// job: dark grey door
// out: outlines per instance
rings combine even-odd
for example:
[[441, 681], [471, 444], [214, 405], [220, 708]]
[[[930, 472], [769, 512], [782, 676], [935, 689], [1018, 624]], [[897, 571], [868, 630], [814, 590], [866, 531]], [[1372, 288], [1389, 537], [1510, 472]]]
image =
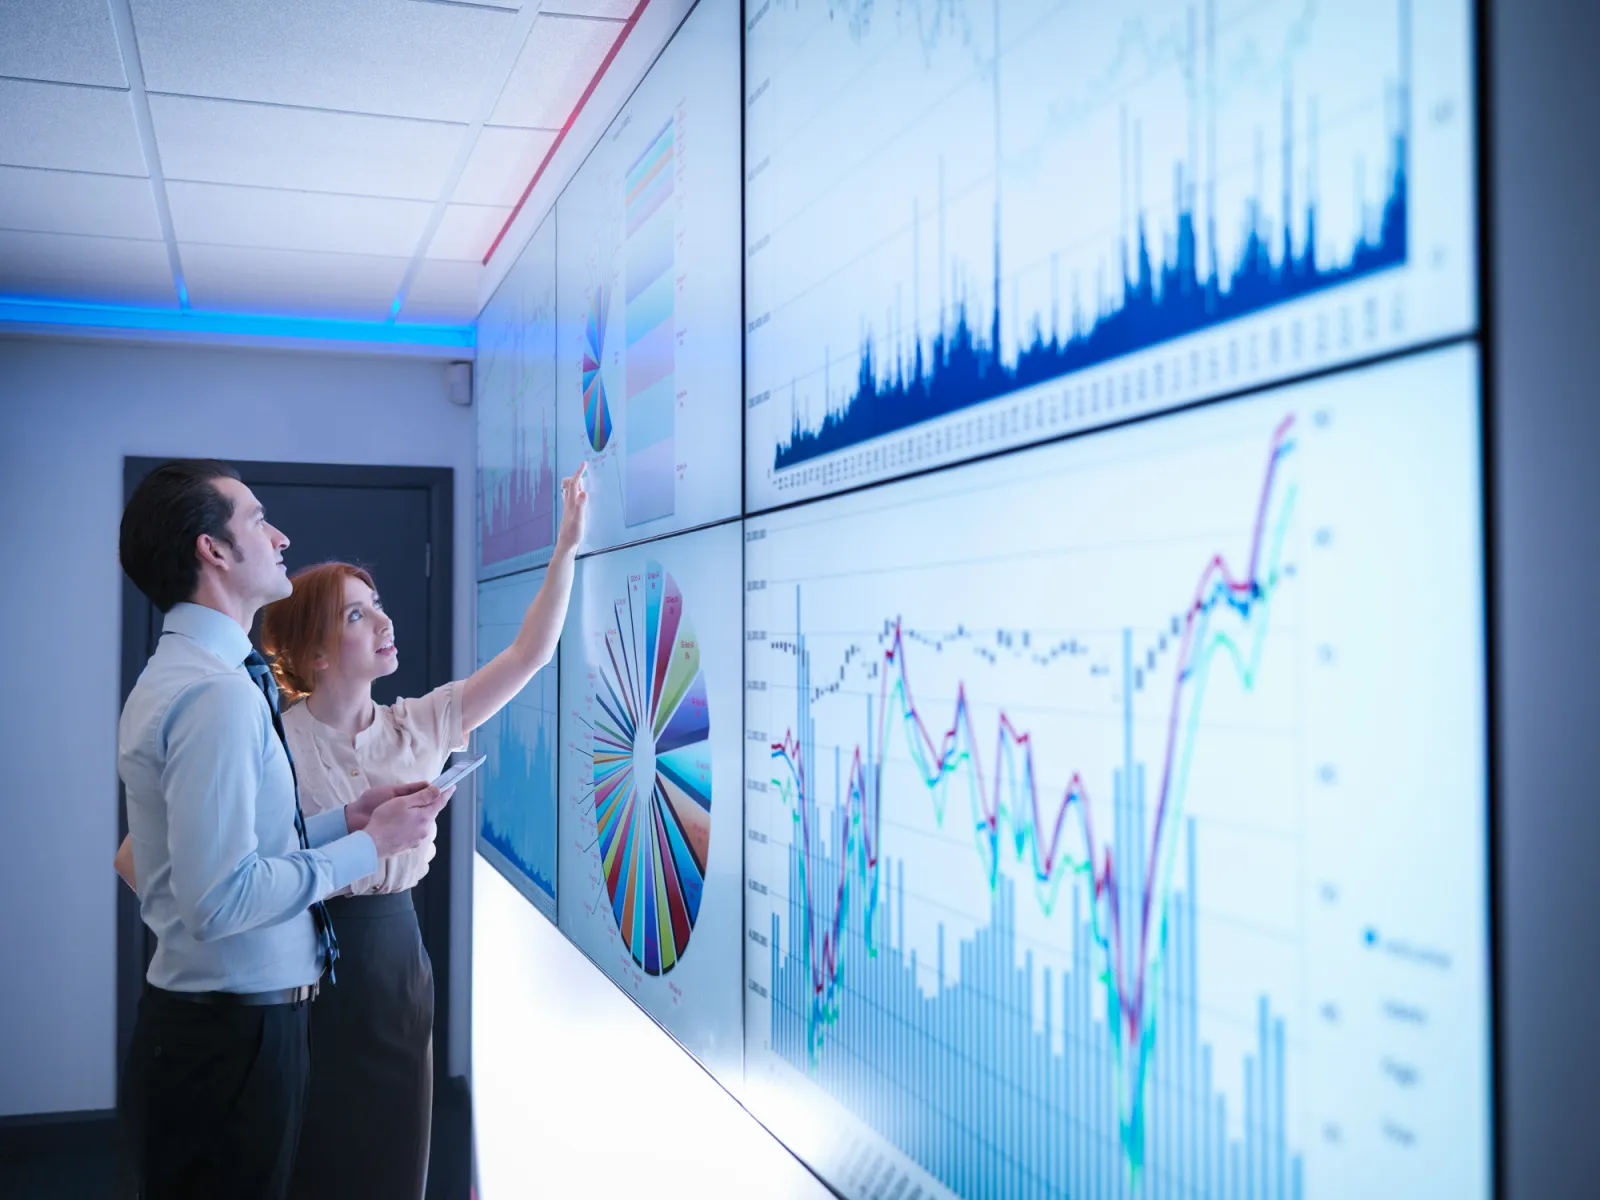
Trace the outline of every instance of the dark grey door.
[[[269, 520], [291, 539], [284, 558], [291, 572], [303, 566], [333, 559], [355, 562], [369, 570], [395, 624], [401, 667], [373, 688], [376, 701], [387, 704], [400, 696], [419, 696], [451, 679], [452, 476], [449, 469], [237, 462], [241, 477], [263, 502]], [[437, 1043], [444, 1046], [448, 1027], [450, 844], [448, 822], [440, 822], [436, 854], [427, 877], [413, 892], [423, 939], [435, 966]], [[135, 898], [124, 887], [119, 904], [119, 955], [118, 1068], [120, 1072], [153, 942], [139, 917]], [[124, 580], [123, 695], [125, 699], [160, 635], [162, 615]], [[125, 467], [125, 495], [162, 459], [128, 458]], [[119, 839], [126, 830], [125, 813], [119, 801]]]

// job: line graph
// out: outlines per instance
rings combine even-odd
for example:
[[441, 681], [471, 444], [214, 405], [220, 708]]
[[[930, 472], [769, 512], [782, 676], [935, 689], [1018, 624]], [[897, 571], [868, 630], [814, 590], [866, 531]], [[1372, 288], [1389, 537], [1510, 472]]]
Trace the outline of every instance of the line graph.
[[[1274, 498], [1279, 462], [1292, 448], [1287, 417], [1274, 435], [1245, 571], [1235, 576], [1220, 553], [1209, 560], [1182, 621], [1166, 744], [1148, 845], [1117, 838], [1123, 871], [1096, 831], [1082, 776], [1075, 771], [1049, 820], [1041, 810], [1030, 733], [1019, 731], [1002, 709], [997, 726], [992, 771], [985, 772], [964, 684], [958, 689], [954, 713], [937, 737], [917, 709], [907, 669], [905, 636], [897, 622], [882, 655], [875, 735], [854, 749], [845, 776], [848, 791], [841, 815], [846, 844], [824, 843], [814, 825], [819, 816], [807, 782], [815, 776], [815, 746], [807, 710], [812, 690], [803, 636], [796, 642], [798, 727], [773, 747], [779, 793], [795, 809], [801, 828], [795, 854], [804, 906], [802, 960], [811, 967], [811, 1008], [805, 1015], [813, 1057], [825, 1024], [835, 1016], [842, 965], [838, 951], [852, 886], [860, 887], [864, 929], [871, 931], [880, 894], [877, 804], [883, 765], [870, 748], [887, 744], [891, 721], [899, 720], [927, 787], [942, 811], [949, 776], [968, 771], [973, 822], [992, 888], [998, 884], [1002, 852], [1009, 847], [1030, 867], [1045, 912], [1052, 910], [1062, 881], [1075, 872], [1084, 876], [1092, 936], [1107, 965], [1108, 1004], [1116, 1011], [1110, 1030], [1123, 1149], [1135, 1172], [1144, 1165], [1146, 1076], [1149, 1070], [1153, 1028], [1146, 985], [1157, 968], [1167, 920], [1167, 890], [1159, 884], [1180, 820], [1181, 790], [1173, 787], [1174, 761], [1191, 751], [1209, 659], [1220, 647], [1238, 648], [1230, 634], [1211, 631], [1213, 613], [1221, 604], [1236, 610], [1251, 646], [1247, 658], [1257, 663], [1267, 604], [1283, 578], [1282, 542], [1293, 507], [1293, 492]], [[821, 881], [831, 897], [820, 914], [813, 910], [806, 862], [831, 858], [841, 866], [839, 879]], [[1132, 630], [1123, 633], [1125, 744], [1132, 755]], [[1118, 777], [1120, 821], [1137, 823], [1141, 807], [1125, 799], [1137, 776], [1130, 760]], [[1062, 852], [1065, 824], [1074, 815], [1081, 823], [1086, 854], [1076, 863]], [[1263, 546], [1267, 508], [1278, 505], [1269, 549]], [[1236, 657], [1246, 689], [1254, 673]], [[1009, 762], [1017, 772], [1009, 778], [1001, 767]], [[1191, 717], [1182, 722], [1187, 692]], [[796, 628], [803, 628], [797, 597]]]
[[[1377, 797], [1399, 787], [1416, 722], [1366, 711], [1376, 679], [1416, 678], [1404, 664], [1438, 663], [1437, 633], [1346, 586], [1347, 573], [1418, 577], [1421, 564], [1398, 565], [1393, 550], [1432, 537], [1428, 569], [1468, 585], [1447, 497], [1471, 490], [1471, 454], [1446, 467], [1412, 457], [1470, 443], [1470, 352], [1292, 389], [1293, 408], [1269, 396], [771, 515], [747, 530], [748, 726], [772, 735], [747, 753], [750, 980], [747, 1010], [751, 1084], [778, 1130], [847, 1194], [874, 1194], [897, 1174], [935, 1194], [1281, 1197], [1351, 1194], [1351, 1184], [1453, 1171], [1463, 1194], [1487, 1194], [1482, 1153], [1452, 1163], [1420, 1151], [1420, 1128], [1463, 1121], [1447, 1144], [1485, 1147], [1473, 1104], [1446, 1090], [1395, 1098], [1373, 1080], [1416, 1048], [1397, 1025], [1341, 1017], [1413, 988], [1453, 1037], [1434, 1042], [1428, 1077], [1482, 1094], [1481, 943], [1448, 931], [1475, 907], [1476, 875], [1458, 875], [1449, 902], [1383, 875], [1451, 824], [1455, 792], [1421, 782], [1404, 819]], [[1365, 933], [1398, 924], [1452, 940], [1476, 966], [1450, 979], [1389, 972]], [[1482, 737], [1466, 678], [1412, 684], [1452, 709], [1453, 737]], [[1482, 855], [1478, 824], [1449, 836], [1468, 859]], [[1015, 514], [1060, 514], [1021, 533], [1006, 526]], [[1385, 1114], [1372, 1132], [1353, 1132], [1353, 1112]], [[1381, 849], [1360, 835], [1375, 820], [1385, 827]], [[1353, 499], [1340, 481], [1354, 476], [1370, 490]], [[1383, 665], [1358, 643], [1380, 639]], [[1430, 421], [1396, 400], [1415, 395]]]
[[[1466, 129], [1466, 6], [1363, 0], [1350, 7], [1157, 0], [1103, 14], [1042, 1], [1016, 4], [770, 6], [746, 39], [753, 84], [747, 96], [747, 288], [750, 293], [747, 485], [758, 508], [1294, 374], [1470, 327], [1470, 131]], [[839, 99], [797, 86], [807, 68], [836, 81]], [[898, 98], [883, 115], [856, 117], [869, 89]], [[827, 51], [847, 65], [830, 69], [804, 56]]]

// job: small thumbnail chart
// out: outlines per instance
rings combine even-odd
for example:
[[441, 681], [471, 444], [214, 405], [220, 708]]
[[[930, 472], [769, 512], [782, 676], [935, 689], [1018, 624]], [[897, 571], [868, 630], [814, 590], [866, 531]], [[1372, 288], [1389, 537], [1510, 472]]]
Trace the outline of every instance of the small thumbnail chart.
[[478, 414], [478, 579], [508, 574], [547, 562], [554, 546], [557, 494], [554, 466], [556, 431], [555, 317], [555, 244], [553, 219], [546, 219], [480, 316], [475, 374]]
[[582, 559], [562, 644], [561, 719], [561, 929], [724, 1082], [736, 1085], [740, 1060], [741, 803], [742, 703], [740, 684], [740, 527], [732, 523]]
[[[553, 922], [557, 917], [557, 808], [558, 668], [554, 658], [502, 709], [473, 733], [476, 751], [488, 757], [478, 777], [478, 851], [534, 906]], [[478, 664], [480, 668], [513, 643], [528, 607], [544, 581], [545, 571], [539, 568], [478, 585]]]
[[1143, 0], [1107, 5], [1011, 0], [970, 3], [774, 3], [752, 7], [746, 34], [746, 497], [751, 512], [1253, 387], [1470, 331], [1476, 326], [1472, 10], [1466, 0], [1355, 0], [1333, 5], [1284, 0]]
[[554, 357], [560, 415], [556, 470], [563, 477], [588, 461], [591, 497], [587, 549], [599, 550], [739, 515], [741, 482], [739, 419], [740, 363], [738, 121], [738, 5], [731, 0], [701, 0], [557, 201], [557, 270], [561, 315]]
[[1483, 576], [1477, 351], [1463, 345], [746, 520], [747, 1105], [846, 1196], [1332, 1197], [1491, 1194]]

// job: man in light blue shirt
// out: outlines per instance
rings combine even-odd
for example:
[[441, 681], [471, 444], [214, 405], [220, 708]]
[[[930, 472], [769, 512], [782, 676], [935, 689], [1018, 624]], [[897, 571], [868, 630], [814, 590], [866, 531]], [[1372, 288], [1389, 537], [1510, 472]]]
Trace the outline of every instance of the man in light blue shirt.
[[369, 790], [356, 803], [302, 820], [269, 675], [246, 634], [259, 608], [292, 590], [280, 557], [289, 540], [267, 522], [261, 505], [232, 469], [214, 461], [182, 461], [158, 467], [137, 489], [122, 517], [120, 552], [126, 574], [166, 614], [162, 637], [124, 707], [119, 729], [119, 759], [141, 915], [158, 940], [129, 1051], [120, 1106], [127, 1171], [140, 1196], [280, 1197], [287, 1193], [309, 1069], [306, 1006], [338, 945], [321, 900], [376, 868], [379, 860], [430, 839], [435, 816], [450, 796], [423, 783]]

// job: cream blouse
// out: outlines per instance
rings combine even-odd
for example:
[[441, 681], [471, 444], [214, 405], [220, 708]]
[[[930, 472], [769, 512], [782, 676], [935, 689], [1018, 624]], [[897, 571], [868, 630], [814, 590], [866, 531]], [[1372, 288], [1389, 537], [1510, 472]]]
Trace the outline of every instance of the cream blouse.
[[[303, 701], [283, 711], [282, 719], [297, 777], [301, 805], [306, 816], [354, 802], [370, 787], [431, 780], [439, 774], [450, 752], [466, 748], [459, 699], [459, 684], [452, 681], [417, 699], [401, 699], [388, 706], [376, 706], [374, 721], [352, 739], [313, 717]], [[404, 891], [414, 886], [425, 874], [436, 849], [432, 838], [419, 847], [380, 860], [377, 872], [360, 878], [337, 895], [360, 895]]]

